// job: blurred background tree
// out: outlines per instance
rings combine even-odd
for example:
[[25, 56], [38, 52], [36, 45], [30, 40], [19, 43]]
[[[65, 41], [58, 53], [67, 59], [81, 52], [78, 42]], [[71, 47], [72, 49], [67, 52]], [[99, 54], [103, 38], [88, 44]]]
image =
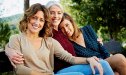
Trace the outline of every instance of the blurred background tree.
[[7, 24], [0, 23], [0, 48], [3, 48], [4, 46], [8, 41], [9, 37], [11, 33], [11, 31], [9, 25]]
[[9, 41], [10, 35], [14, 34], [19, 32], [16, 26], [14, 25], [10, 25], [7, 23], [0, 23], [0, 49], [3, 49], [4, 48], [6, 43]]
[[[65, 7], [65, 12], [66, 11], [68, 11], [73, 17], [76, 21], [79, 26], [83, 26], [88, 25], [86, 24], [92, 25], [96, 32], [100, 29], [100, 32], [103, 34], [99, 35], [99, 36], [103, 37], [106, 40], [113, 39], [121, 41], [125, 41], [126, 39], [126, 18], [125, 20], [126, 12], [125, 14], [126, 10], [126, 4], [125, 0], [68, 0], [70, 1], [66, 0], [61, 0], [62, 5]], [[66, 8], [70, 8], [69, 10], [67, 9]], [[71, 3], [68, 3], [69, 2]], [[120, 36], [121, 35], [123, 36]]]

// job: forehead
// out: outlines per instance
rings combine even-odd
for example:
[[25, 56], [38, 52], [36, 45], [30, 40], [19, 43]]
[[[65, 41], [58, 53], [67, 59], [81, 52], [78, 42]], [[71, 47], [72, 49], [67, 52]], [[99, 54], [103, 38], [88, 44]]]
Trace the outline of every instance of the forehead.
[[72, 24], [71, 23], [68, 19], [65, 19], [61, 22], [60, 27], [63, 27], [68, 24]]
[[62, 8], [61, 10], [60, 6], [56, 5], [52, 5], [49, 10], [52, 11], [61, 11], [62, 13]]
[[32, 15], [35, 16], [45, 17], [44, 16], [44, 15], [43, 11], [37, 11], [36, 14]]

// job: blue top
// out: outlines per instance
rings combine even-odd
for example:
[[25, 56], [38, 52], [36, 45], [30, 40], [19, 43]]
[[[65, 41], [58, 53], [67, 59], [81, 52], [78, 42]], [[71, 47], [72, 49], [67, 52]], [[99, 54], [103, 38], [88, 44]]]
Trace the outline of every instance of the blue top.
[[84, 47], [72, 41], [71, 41], [73, 44], [75, 51], [78, 57], [79, 56], [87, 57], [98, 56], [96, 57], [104, 59], [110, 56], [109, 52], [105, 49], [105, 47], [100, 44], [97, 40], [97, 35], [93, 29], [90, 25], [86, 25], [88, 26], [85, 26], [82, 28], [81, 29], [84, 39], [86, 47]]

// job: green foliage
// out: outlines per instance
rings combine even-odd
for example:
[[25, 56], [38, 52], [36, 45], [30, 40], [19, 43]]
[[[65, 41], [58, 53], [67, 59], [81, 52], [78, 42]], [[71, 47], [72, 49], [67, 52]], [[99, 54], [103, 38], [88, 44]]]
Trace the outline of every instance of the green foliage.
[[9, 72], [0, 73], [0, 75], [16, 75], [15, 72], [11, 71]]
[[9, 41], [9, 37], [13, 34], [19, 33], [19, 31], [17, 27], [20, 20], [21, 20], [22, 16], [22, 14], [18, 14], [16, 15], [10, 16], [8, 17], [0, 18], [0, 49], [4, 48], [5, 44]]
[[0, 48], [3, 48], [4, 46], [8, 41], [9, 36], [11, 35], [11, 31], [9, 25], [7, 24], [0, 23]]
[[122, 53], [126, 58], [126, 47], [124, 48], [123, 49]]
[[17, 33], [18, 33], [18, 29], [14, 26], [11, 26], [6, 23], [0, 23], [0, 50], [2, 47], [3, 49], [5, 45], [9, 40], [10, 35]]
[[102, 27], [101, 31], [103, 35], [104, 34], [108, 35], [110, 39], [114, 39], [118, 40], [124, 38], [122, 39], [126, 39], [124, 37], [120, 38], [121, 37], [118, 37], [120, 32], [121, 33], [124, 35], [122, 36], [126, 35], [126, 33], [122, 33], [122, 31], [125, 31], [126, 27], [126, 18], [125, 20], [126, 12], [125, 14], [126, 10], [126, 4], [125, 0], [72, 0], [72, 4], [67, 7], [70, 7], [71, 9], [70, 13], [73, 15], [71, 16], [75, 15], [74, 18], [77, 21], [78, 25], [83, 26], [88, 24], [92, 25], [95, 30], [99, 30], [100, 27]]
[[118, 34], [117, 38], [122, 42], [126, 42], [126, 28], [122, 28], [120, 32]]

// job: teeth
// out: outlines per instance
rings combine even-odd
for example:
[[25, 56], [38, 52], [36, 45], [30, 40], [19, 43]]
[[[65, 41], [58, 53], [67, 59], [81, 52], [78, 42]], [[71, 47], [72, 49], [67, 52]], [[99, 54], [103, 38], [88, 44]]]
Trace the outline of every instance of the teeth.
[[52, 21], [56, 22], [59, 20], [56, 19]]
[[36, 25], [33, 25], [34, 30], [35, 29], [40, 28]]

